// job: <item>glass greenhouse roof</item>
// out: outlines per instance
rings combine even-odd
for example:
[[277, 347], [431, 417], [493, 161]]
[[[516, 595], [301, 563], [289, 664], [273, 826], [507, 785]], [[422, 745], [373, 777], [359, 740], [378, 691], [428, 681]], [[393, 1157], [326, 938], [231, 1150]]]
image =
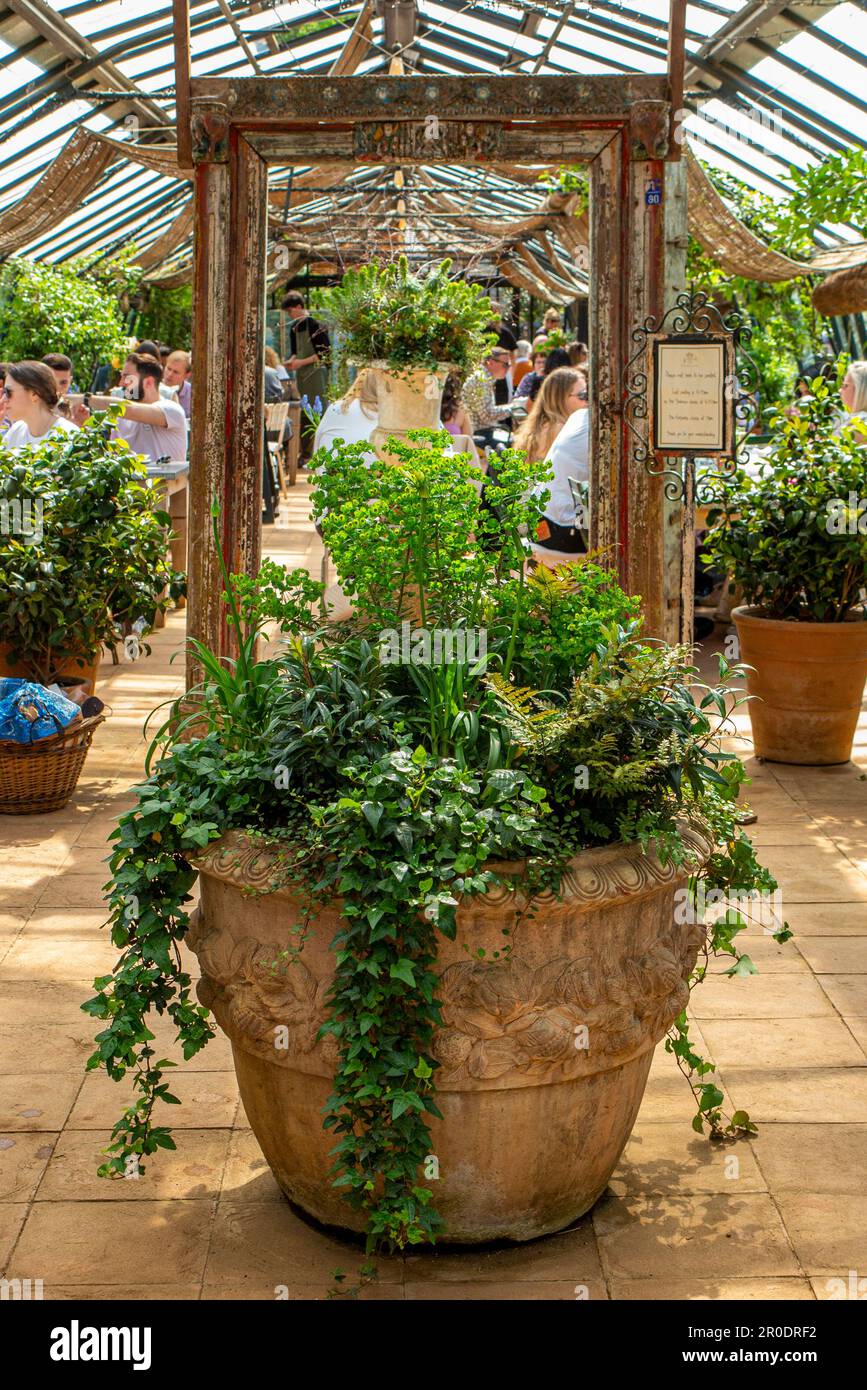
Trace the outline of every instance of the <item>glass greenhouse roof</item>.
[[[829, 0], [804, 4], [759, 0], [700, 0], [687, 6], [686, 133], [698, 157], [778, 197], [790, 165], [807, 166], [851, 144], [867, 143], [867, 4]], [[0, 213], [18, 201], [45, 172], [78, 126], [132, 143], [156, 145], [174, 142], [172, 0], [0, 0]], [[406, 71], [443, 74], [665, 72], [669, 0], [550, 0], [522, 3], [506, 0], [418, 0], [415, 35], [400, 52]], [[191, 0], [192, 75], [230, 76], [315, 74], [386, 71], [391, 60], [376, 0], [288, 0], [284, 3]], [[144, 251], [169, 227], [190, 195], [187, 180], [120, 159], [112, 162], [90, 193], [58, 228], [19, 249], [39, 258], [64, 259], [82, 252], [108, 255], [131, 242]], [[501, 215], [519, 215], [537, 195], [515, 184]], [[488, 215], [509, 189], [508, 181], [492, 179], [485, 186]], [[832, 228], [824, 241], [855, 236], [844, 228]]]

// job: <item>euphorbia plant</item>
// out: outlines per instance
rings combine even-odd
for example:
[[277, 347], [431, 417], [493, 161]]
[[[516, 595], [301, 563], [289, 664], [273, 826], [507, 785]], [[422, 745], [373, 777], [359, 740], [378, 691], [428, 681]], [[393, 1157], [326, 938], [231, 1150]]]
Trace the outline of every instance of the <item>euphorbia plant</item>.
[[790, 413], [776, 413], [770, 420], [772, 436], [767, 458], [755, 476], [741, 469], [730, 479], [714, 480], [705, 555], [711, 563], [725, 570], [743, 590], [745, 601], [762, 609], [768, 618], [815, 622], [843, 622], [862, 604], [867, 575], [867, 438], [857, 424], [841, 424], [839, 406], [831, 384], [818, 378]]
[[384, 266], [376, 262], [346, 272], [340, 285], [322, 293], [322, 314], [341, 332], [343, 357], [363, 363], [382, 361], [395, 370], [448, 364], [465, 373], [478, 365], [487, 344], [495, 340], [486, 330], [490, 319], [490, 303], [481, 288], [451, 275], [451, 260], [444, 260], [428, 275], [413, 274], [404, 256]]
[[[104, 1023], [90, 1066], [103, 1065], [116, 1080], [135, 1071], [136, 1100], [117, 1123], [104, 1173], [120, 1173], [173, 1140], [152, 1114], [157, 1100], [172, 1098], [146, 1022], [150, 1010], [170, 1014], [186, 1056], [196, 1052], [214, 1032], [178, 962], [197, 852], [233, 826], [259, 836], [280, 851], [270, 887], [290, 883], [304, 910], [287, 917], [284, 958], [296, 960], [319, 905], [340, 897], [343, 922], [332, 944], [336, 966], [323, 1031], [335, 1037], [338, 1061], [324, 1123], [334, 1134], [334, 1181], [366, 1216], [369, 1245], [404, 1246], [434, 1239], [441, 1226], [422, 1168], [431, 1146], [426, 1117], [438, 1114], [432, 1037], [439, 1024], [437, 938], [455, 936], [458, 905], [495, 885], [515, 891], [516, 912], [543, 887], [557, 889], [565, 865], [584, 849], [621, 840], [638, 842], [676, 865], [688, 861], [686, 826], [700, 826], [713, 842], [713, 885], [750, 892], [774, 887], [737, 824], [735, 797], [744, 769], [719, 743], [732, 702], [723, 688], [697, 688], [688, 650], [642, 641], [632, 602], [603, 571], [581, 564], [555, 584], [526, 581], [524, 533], [533, 534], [547, 495], [533, 495], [539, 472], [518, 454], [507, 456], [484, 506], [468, 458], [448, 455], [443, 438], [427, 435], [407, 445], [390, 440], [396, 462], [384, 465], [359, 446], [338, 446], [326, 457], [315, 501], [325, 538], [357, 614], [337, 630], [316, 621], [318, 593], [298, 574], [284, 582], [270, 570], [262, 587], [230, 580], [226, 591], [242, 657], [235, 663], [208, 656], [197, 705], [198, 737], [183, 743], [165, 726], [137, 807], [121, 818], [112, 855], [111, 922], [121, 961], [85, 1008]], [[381, 659], [390, 628], [422, 622], [429, 629], [478, 624], [488, 636], [485, 661], [394, 663]], [[683, 1017], [669, 1040], [696, 1093], [699, 1126], [719, 1135], [750, 1130], [747, 1114], [723, 1117], [710, 1065], [694, 1054]], [[285, 650], [257, 664], [251, 659], [256, 625], [265, 614], [281, 623]], [[709, 930], [709, 949], [740, 957], [732, 943], [744, 921], [731, 918]], [[524, 875], [500, 877], [497, 860], [525, 861]]]
[[123, 441], [107, 441], [104, 428], [115, 413], [95, 414], [79, 432], [50, 436], [37, 450], [0, 450], [0, 505], [5, 523], [0, 529], [0, 641], [10, 647], [10, 659], [28, 666], [34, 680], [51, 684], [59, 667], [73, 659], [84, 665], [106, 644], [114, 650], [124, 625], [142, 618], [150, 625], [168, 601], [161, 595], [173, 578], [167, 558], [166, 529], [172, 519], [159, 506], [159, 494], [147, 478], [145, 464]]

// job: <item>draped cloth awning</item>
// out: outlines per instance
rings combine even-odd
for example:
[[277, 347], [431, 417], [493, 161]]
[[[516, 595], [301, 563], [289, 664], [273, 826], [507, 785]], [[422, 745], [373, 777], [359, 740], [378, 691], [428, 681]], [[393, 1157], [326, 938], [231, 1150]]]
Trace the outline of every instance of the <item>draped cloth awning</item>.
[[194, 203], [191, 196], [185, 203], [176, 217], [155, 242], [143, 252], [137, 255], [136, 260], [141, 267], [149, 269], [162, 263], [189, 238], [193, 230]]
[[867, 312], [867, 265], [861, 264], [836, 271], [825, 278], [813, 291], [812, 299], [815, 308], [824, 315], [831, 317]]
[[689, 229], [707, 253], [727, 272], [755, 281], [782, 282], [804, 275], [828, 272], [864, 263], [867, 259], [867, 242], [820, 251], [807, 262], [796, 261], [769, 247], [737, 218], [725, 202], [688, 146], [685, 151], [687, 167]]
[[121, 159], [127, 159], [174, 178], [189, 177], [177, 168], [176, 146], [144, 146], [119, 141], [79, 127], [62, 148], [56, 158], [26, 195], [0, 215], [0, 260], [48, 233], [77, 209], [97, 185], [110, 166]]
[[74, 211], [97, 184], [109, 166], [117, 157], [109, 146], [92, 138], [90, 133], [79, 128], [72, 136], [52, 163], [26, 195], [0, 216], [0, 257], [5, 257], [49, 231]]

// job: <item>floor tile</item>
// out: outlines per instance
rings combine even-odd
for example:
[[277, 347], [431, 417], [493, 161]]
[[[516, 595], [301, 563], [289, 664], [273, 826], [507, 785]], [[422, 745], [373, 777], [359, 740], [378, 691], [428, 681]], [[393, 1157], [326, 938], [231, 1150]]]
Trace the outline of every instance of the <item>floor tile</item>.
[[760, 1058], [767, 1067], [801, 1067], [820, 1068], [848, 1066], [867, 1066], [867, 1058], [844, 1023], [833, 1015], [818, 1017], [759, 1019], [706, 1019], [703, 1028], [711, 1058], [726, 1076], [728, 1066], [738, 1066], [745, 1057]]
[[768, 1276], [799, 1276], [801, 1272], [772, 1199], [763, 1193], [739, 1193], [728, 1197], [717, 1194], [653, 1198], [609, 1198], [598, 1204], [593, 1216], [603, 1263], [610, 1278], [651, 1278], [670, 1263], [678, 1278], [754, 1278]]
[[[168, 1076], [171, 1092], [180, 1099], [181, 1105], [162, 1105], [159, 1122], [174, 1129], [231, 1128], [238, 1102], [237, 1085], [234, 1072], [185, 1072], [179, 1067]], [[134, 1096], [132, 1081], [129, 1076], [121, 1082], [111, 1081], [104, 1072], [91, 1072], [85, 1078], [78, 1099], [69, 1119], [69, 1127], [73, 1129], [110, 1129]]]
[[793, 1246], [805, 1272], [810, 1275], [822, 1274], [846, 1278], [849, 1270], [867, 1271], [867, 1196], [848, 1193], [816, 1193], [803, 1191], [797, 1194], [783, 1193], [777, 1198], [780, 1211]]
[[57, 1137], [51, 1134], [15, 1131], [0, 1134], [0, 1203], [11, 1203], [26, 1202], [32, 1199], [51, 1156]]
[[524, 1244], [512, 1244], [482, 1249], [439, 1248], [423, 1253], [406, 1253], [406, 1284], [435, 1282], [496, 1283], [517, 1278], [527, 1282], [554, 1281], [585, 1285], [598, 1291], [602, 1285], [602, 1274], [591, 1217], [587, 1215], [568, 1231]]
[[736, 1106], [748, 1110], [752, 1119], [759, 1123], [773, 1121], [791, 1124], [814, 1122], [821, 1115], [828, 1124], [854, 1124], [867, 1122], [867, 1069], [841, 1068], [785, 1070], [781, 1068], [760, 1070], [729, 1066], [725, 1071], [726, 1086]]
[[[10, 1258], [26, 1217], [28, 1208], [24, 1203], [13, 1203], [1, 1202], [0, 1207], [0, 1276], [7, 1274]], [[32, 1275], [33, 1279], [39, 1275]]]
[[615, 1279], [611, 1281], [611, 1296], [612, 1300], [721, 1301], [727, 1302], [752, 1301], [810, 1301], [816, 1298], [809, 1280], [802, 1278], [734, 1278], [682, 1280], [666, 1277], [639, 1279]]
[[[228, 1196], [221, 1199], [215, 1219], [205, 1278], [205, 1285], [251, 1286], [257, 1290], [305, 1284], [314, 1298], [324, 1295], [333, 1284], [333, 1271], [340, 1268], [353, 1280], [364, 1261], [362, 1244], [338, 1239], [304, 1222], [287, 1202], [244, 1202]], [[402, 1257], [376, 1258], [381, 1280], [386, 1283], [403, 1282]]]
[[64, 1126], [82, 1082], [81, 1076], [49, 1073], [18, 1073], [14, 1075], [0, 1075], [0, 1131], [34, 1131], [56, 1133]]
[[227, 1129], [188, 1130], [179, 1128], [175, 1135], [176, 1149], [159, 1151], [143, 1160], [143, 1169], [136, 1178], [134, 1167], [129, 1178], [108, 1179], [97, 1176], [97, 1169], [106, 1159], [104, 1151], [111, 1141], [110, 1131], [67, 1129], [60, 1137], [36, 1192], [36, 1201], [117, 1201], [179, 1199], [213, 1199], [219, 1195], [231, 1131]]
[[207, 1201], [106, 1201], [96, 1213], [90, 1201], [35, 1202], [31, 1209], [9, 1266], [9, 1277], [41, 1277], [49, 1285], [113, 1284], [130, 1285], [132, 1272], [137, 1285], [201, 1282], [206, 1257], [214, 1204]]

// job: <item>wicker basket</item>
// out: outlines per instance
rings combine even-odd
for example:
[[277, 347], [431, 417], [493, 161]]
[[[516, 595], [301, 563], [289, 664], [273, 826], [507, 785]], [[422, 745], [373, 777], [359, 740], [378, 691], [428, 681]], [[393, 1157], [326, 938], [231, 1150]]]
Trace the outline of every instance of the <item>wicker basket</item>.
[[103, 710], [56, 735], [27, 745], [0, 740], [0, 814], [35, 814], [59, 810], [67, 805], [77, 785], [95, 728], [106, 719], [107, 710]]

